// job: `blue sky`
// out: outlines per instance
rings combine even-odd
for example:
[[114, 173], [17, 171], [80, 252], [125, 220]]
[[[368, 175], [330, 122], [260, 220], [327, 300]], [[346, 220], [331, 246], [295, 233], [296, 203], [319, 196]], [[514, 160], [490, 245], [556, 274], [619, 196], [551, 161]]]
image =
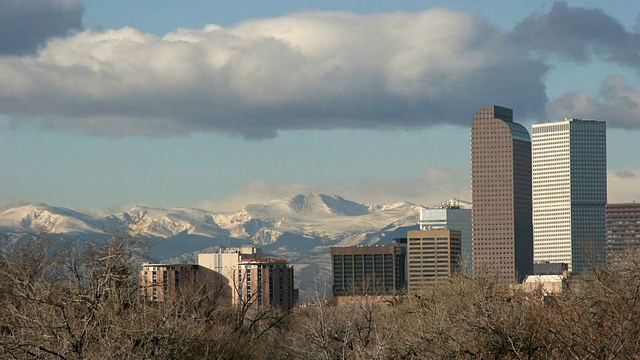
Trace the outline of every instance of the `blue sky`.
[[193, 206], [219, 211], [233, 210], [247, 204], [307, 192], [336, 194], [365, 203], [412, 202], [432, 206], [453, 195], [470, 200], [469, 137], [471, 118], [482, 106], [494, 103], [513, 108], [517, 122], [525, 124], [571, 117], [594, 118], [608, 121], [609, 201], [640, 200], [640, 141], [640, 2], [611, 0], [604, 5], [587, 1], [554, 2], [472, 1], [299, 1], [295, 2], [221, 1], [148, 1], [0, 0], [0, 161], [4, 169], [0, 187], [0, 208], [36, 201], [81, 210], [116, 211], [135, 204], [165, 207]]

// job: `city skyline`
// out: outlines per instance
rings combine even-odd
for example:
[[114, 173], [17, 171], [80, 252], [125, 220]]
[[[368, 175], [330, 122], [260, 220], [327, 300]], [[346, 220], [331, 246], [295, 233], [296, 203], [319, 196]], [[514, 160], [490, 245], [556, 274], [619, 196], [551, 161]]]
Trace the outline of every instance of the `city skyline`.
[[21, 2], [0, 2], [0, 161], [6, 168], [0, 188], [0, 209], [27, 203], [44, 203], [85, 211], [106, 212], [138, 204], [159, 207], [194, 207], [229, 212], [245, 205], [302, 193], [328, 193], [367, 203], [389, 203], [403, 200], [429, 206], [453, 196], [470, 201], [469, 120], [479, 107], [490, 103], [514, 108], [515, 118], [529, 130], [532, 124], [571, 118], [593, 118], [608, 122], [608, 202], [640, 201], [640, 160], [627, 156], [640, 150], [639, 136], [640, 5], [616, 0], [599, 9], [587, 1], [478, 4], [468, 0], [452, 4], [444, 1], [356, 2], [344, 4], [311, 1], [265, 5], [251, 0], [233, 4], [186, 1], [179, 3], [28, 0]]

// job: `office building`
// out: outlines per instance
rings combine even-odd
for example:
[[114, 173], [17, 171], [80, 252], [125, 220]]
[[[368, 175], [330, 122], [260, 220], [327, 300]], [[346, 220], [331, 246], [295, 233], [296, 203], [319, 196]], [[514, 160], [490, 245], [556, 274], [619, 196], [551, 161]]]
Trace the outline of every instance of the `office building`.
[[415, 230], [407, 232], [407, 262], [408, 274], [407, 278], [408, 288], [411, 291], [419, 290], [421, 287], [452, 276], [460, 269], [459, 264], [459, 260], [461, 253], [461, 232], [457, 230], [439, 229], [441, 230]]
[[294, 270], [284, 258], [243, 258], [237, 265], [233, 271], [234, 281], [233, 303], [237, 305], [247, 305], [258, 308], [271, 307], [279, 307], [286, 311], [292, 309], [297, 302], [297, 291], [294, 287]]
[[212, 270], [225, 276], [232, 286], [234, 283], [233, 273], [239, 262], [244, 258], [262, 258], [262, 250], [259, 248], [251, 246], [243, 246], [241, 247], [230, 247], [222, 249], [215, 253], [202, 253], [198, 254], [198, 264]]
[[226, 278], [216, 272], [195, 264], [151, 264], [147, 263], [142, 265], [142, 269], [139, 274], [140, 288], [143, 294], [148, 300], [160, 302], [175, 298], [177, 294], [188, 297], [194, 295], [199, 292], [205, 292], [209, 295], [214, 294], [217, 301], [228, 301], [231, 297], [231, 288]]
[[332, 290], [334, 296], [362, 295], [390, 295], [404, 293], [406, 289], [406, 246], [398, 243], [392, 243], [391, 245], [381, 246], [355, 246], [335, 247], [331, 248], [333, 283]]
[[606, 123], [601, 121], [574, 119], [567, 119], [563, 121], [532, 125], [533, 222], [534, 226], [534, 258], [535, 262], [568, 263], [570, 271], [579, 272], [595, 266], [603, 266], [605, 257], [605, 212], [607, 197], [606, 162]]
[[457, 200], [452, 199], [438, 206], [420, 210], [420, 216], [419, 225], [421, 230], [431, 230], [444, 229], [457, 230], [461, 231], [461, 237], [462, 245], [460, 259], [460, 267], [470, 275], [472, 268], [472, 216], [471, 209], [465, 209], [461, 208]]
[[621, 203], [607, 204], [606, 209], [606, 246], [607, 264], [614, 265], [627, 256], [637, 255], [640, 250], [640, 203]]
[[511, 109], [493, 105], [482, 109], [474, 117], [471, 131], [472, 211], [472, 251], [474, 277], [480, 271], [491, 276], [498, 276], [499, 281], [504, 285], [522, 281], [531, 272], [533, 261], [533, 237], [532, 214], [531, 142], [528, 131], [521, 125], [513, 121], [513, 114]]

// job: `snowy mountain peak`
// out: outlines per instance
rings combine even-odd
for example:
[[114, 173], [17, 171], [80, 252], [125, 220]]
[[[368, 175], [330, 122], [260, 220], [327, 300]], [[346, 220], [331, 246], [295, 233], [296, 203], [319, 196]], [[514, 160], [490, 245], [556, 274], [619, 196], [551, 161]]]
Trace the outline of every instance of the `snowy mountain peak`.
[[0, 228], [16, 229], [29, 232], [51, 232], [49, 233], [88, 231], [93, 232], [98, 231], [97, 226], [99, 221], [92, 217], [67, 208], [55, 207], [40, 203], [9, 209], [0, 214]]
[[336, 195], [312, 194], [302, 194], [249, 206], [235, 213], [215, 213], [203, 210], [188, 208], [163, 209], [144, 206], [135, 206], [124, 212], [103, 217], [94, 217], [63, 208], [58, 208], [42, 204], [36, 204], [10, 209], [0, 214], [0, 235], [46, 232], [85, 239], [99, 239], [107, 237], [116, 229], [133, 230], [137, 235], [146, 237], [153, 243], [152, 256], [159, 260], [213, 246], [227, 246], [231, 244], [259, 244], [275, 254], [303, 257], [310, 252], [319, 256], [333, 244], [369, 244], [400, 235], [408, 228], [417, 226], [420, 206], [402, 202], [384, 206], [363, 204], [348, 200]]
[[362, 216], [370, 213], [372, 208], [371, 206], [354, 202], [335, 195], [313, 194], [300, 194], [294, 196], [270, 201], [264, 204], [255, 204], [245, 207], [244, 211], [250, 215], [256, 217], [262, 217], [285, 218], [291, 217], [296, 218], [308, 218], [338, 216]]
[[306, 195], [299, 194], [288, 199], [291, 209], [301, 213], [315, 214], [318, 213], [327, 213], [336, 215], [353, 216], [360, 216], [369, 214], [370, 210], [369, 206], [350, 201], [336, 195], [331, 196], [322, 194], [304, 194]]
[[390, 210], [399, 208], [414, 207], [423, 207], [409, 202], [403, 201], [393, 203], [384, 205], [379, 207], [380, 210]]

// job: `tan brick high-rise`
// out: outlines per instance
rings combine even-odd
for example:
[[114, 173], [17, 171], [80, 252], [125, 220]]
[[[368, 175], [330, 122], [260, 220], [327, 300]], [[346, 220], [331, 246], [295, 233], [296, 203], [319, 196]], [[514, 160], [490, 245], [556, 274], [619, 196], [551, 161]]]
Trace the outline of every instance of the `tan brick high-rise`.
[[486, 272], [493, 276], [498, 276], [501, 283], [508, 284], [520, 281], [531, 272], [533, 261], [531, 142], [528, 131], [520, 124], [513, 122], [513, 111], [508, 108], [492, 105], [485, 107], [474, 116], [471, 133], [472, 200], [472, 239], [474, 276]]
[[418, 290], [423, 286], [437, 282], [451, 277], [460, 270], [461, 240], [463, 235], [459, 230], [439, 229], [437, 230], [416, 230], [407, 232], [407, 241], [408, 253], [407, 257], [408, 269], [408, 288], [411, 292]]

